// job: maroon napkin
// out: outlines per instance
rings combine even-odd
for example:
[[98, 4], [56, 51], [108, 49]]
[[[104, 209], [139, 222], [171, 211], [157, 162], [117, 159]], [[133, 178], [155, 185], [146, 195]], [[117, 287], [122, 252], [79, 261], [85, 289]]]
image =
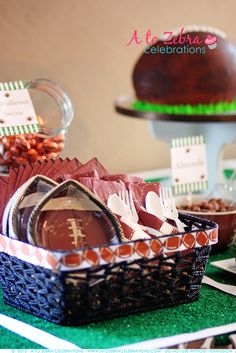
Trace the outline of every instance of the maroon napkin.
[[30, 176], [34, 176], [38, 174], [38, 170], [39, 170], [42, 164], [42, 161], [37, 160], [34, 164], [27, 163], [25, 166], [25, 169], [21, 179], [18, 187], [20, 187], [22, 185], [32, 177]]
[[38, 170], [39, 170], [43, 162], [39, 160], [37, 161], [32, 165], [28, 164], [27, 165], [28, 169], [29, 167], [29, 171], [31, 168], [31, 173], [30, 171], [29, 175], [36, 175], [38, 174]]
[[54, 168], [52, 173], [49, 174], [50, 178], [51, 178], [57, 182], [60, 183], [64, 181], [64, 175], [68, 173], [74, 173], [78, 168], [82, 166], [82, 164], [79, 160], [75, 158], [71, 160], [69, 158], [65, 158], [67, 159], [61, 161], [61, 164], [59, 164]]
[[136, 207], [138, 212], [140, 210], [141, 206], [145, 207], [145, 201], [147, 193], [151, 191], [156, 192], [159, 196], [159, 191], [161, 187], [162, 186], [158, 183], [136, 182], [134, 183], [130, 182], [128, 183], [126, 183], [126, 187], [130, 190]]
[[116, 214], [116, 216], [118, 219], [121, 225], [124, 235], [124, 236], [127, 241], [131, 241], [132, 239], [133, 233], [134, 235], [135, 230], [128, 226], [126, 223], [122, 222], [121, 218], [122, 217]]
[[145, 181], [142, 178], [125, 174], [114, 174], [110, 175], [106, 175], [101, 178], [101, 179], [109, 181], [113, 181], [127, 183], [134, 183], [139, 182], [137, 183], [142, 183]]
[[159, 218], [158, 217], [151, 214], [145, 211], [140, 209], [138, 212], [138, 214], [140, 221], [142, 224], [142, 225], [150, 227], [154, 229], [159, 230], [161, 227], [163, 223], [163, 221]]
[[125, 184], [114, 181], [108, 181], [92, 178], [84, 177], [82, 177], [77, 180], [88, 188], [107, 204], [107, 199], [108, 201], [109, 196], [115, 193], [118, 195], [120, 191], [125, 191], [127, 190]]
[[14, 168], [14, 167], [10, 169], [8, 182], [6, 195], [5, 200], [5, 204], [6, 204], [14, 192], [15, 191], [15, 187], [17, 180], [18, 172], [19, 172], [18, 168]]
[[83, 165], [77, 158], [73, 158], [67, 166], [67, 173], [73, 173], [79, 169], [79, 168], [83, 166]]
[[166, 234], [175, 234], [178, 232], [176, 228], [170, 224], [162, 220], [156, 216], [149, 213], [141, 209], [139, 209], [138, 214], [140, 221], [143, 226], [146, 226], [162, 232], [163, 232], [163, 227], [168, 227], [168, 229], [169, 231], [163, 233]]
[[83, 165], [74, 172], [72, 173], [64, 173], [64, 177], [63, 175], [64, 180], [73, 179], [79, 181], [77, 180], [81, 177], [90, 177], [99, 179], [100, 178], [104, 177], [109, 174], [108, 173], [106, 169], [103, 166], [97, 159], [98, 158], [94, 158], [92, 159]]
[[40, 174], [46, 176], [48, 176], [51, 172], [52, 168], [58, 163], [58, 160], [50, 159], [42, 163], [44, 164], [43, 168], [40, 170]]
[[19, 168], [19, 170], [17, 176], [16, 182], [14, 188], [15, 189], [11, 191], [14, 192], [18, 189], [18, 188], [20, 184], [20, 182], [22, 178], [25, 171], [26, 166], [25, 164], [21, 164]]
[[[41, 164], [38, 170], [37, 171], [38, 174], [42, 174], [42, 172], [46, 165], [48, 164], [49, 160], [43, 160], [41, 163]], [[33, 172], [32, 176], [35, 175]]]
[[33, 167], [34, 166], [29, 163], [25, 164], [25, 166], [24, 171], [20, 180], [17, 180], [17, 188], [18, 188], [26, 182], [30, 177], [29, 177], [32, 172], [33, 168]]
[[57, 159], [53, 165], [50, 169], [47, 174], [47, 176], [54, 180], [59, 176], [57, 175], [63, 174], [66, 169], [67, 171], [67, 168], [70, 162], [70, 159], [68, 158], [63, 159], [59, 158], [61, 159]]

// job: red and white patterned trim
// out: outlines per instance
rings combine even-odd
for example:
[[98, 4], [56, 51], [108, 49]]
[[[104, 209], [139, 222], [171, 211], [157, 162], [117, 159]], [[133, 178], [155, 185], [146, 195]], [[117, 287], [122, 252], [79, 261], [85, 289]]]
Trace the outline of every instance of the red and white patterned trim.
[[0, 235], [0, 251], [16, 257], [22, 260], [38, 266], [44, 267], [50, 269], [55, 269], [59, 267], [60, 263], [59, 259], [54, 254], [54, 253], [44, 249], [36, 247], [32, 245], [24, 243], [18, 240], [13, 239], [6, 236]]
[[107, 246], [83, 249], [68, 253], [68, 252], [49, 251], [2, 235], [0, 235], [0, 251], [16, 257], [22, 260], [38, 266], [53, 270], [69, 271], [70, 270], [85, 269], [93, 266], [97, 266], [112, 263], [118, 263], [127, 260], [131, 261], [143, 258], [151, 258], [162, 253], [167, 254], [171, 252], [187, 250], [217, 243], [218, 239], [218, 227], [204, 231], [193, 231], [188, 233], [164, 236], [159, 238], [123, 243]]

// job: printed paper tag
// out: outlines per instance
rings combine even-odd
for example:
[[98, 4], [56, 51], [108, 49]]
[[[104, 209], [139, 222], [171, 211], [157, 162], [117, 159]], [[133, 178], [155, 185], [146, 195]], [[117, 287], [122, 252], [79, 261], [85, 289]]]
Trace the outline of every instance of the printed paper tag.
[[19, 134], [36, 133], [40, 131], [40, 128], [35, 111], [28, 91], [25, 87], [23, 81], [16, 81], [14, 82], [4, 83], [0, 83], [0, 136], [14, 135]]
[[177, 139], [172, 140], [171, 156], [172, 178], [174, 189], [175, 194], [178, 194], [203, 190], [203, 189], [207, 188], [208, 182], [207, 168], [206, 149], [203, 136], [192, 136], [194, 137], [189, 137]]

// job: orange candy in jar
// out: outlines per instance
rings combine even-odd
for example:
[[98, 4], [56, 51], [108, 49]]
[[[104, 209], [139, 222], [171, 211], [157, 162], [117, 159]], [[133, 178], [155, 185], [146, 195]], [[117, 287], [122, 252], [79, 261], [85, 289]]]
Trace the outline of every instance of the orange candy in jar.
[[24, 164], [28, 162], [34, 163], [38, 160], [41, 160], [53, 158], [57, 158], [60, 154], [64, 146], [65, 137], [63, 133], [59, 135], [54, 137], [46, 138], [41, 137], [36, 134], [28, 134], [24, 135], [6, 136], [0, 138], [0, 171], [7, 171], [10, 166], [16, 166], [23, 163]]
[[[21, 85], [24, 85], [24, 88], [27, 89], [40, 127], [40, 132], [0, 137], [0, 172], [8, 172], [11, 166], [17, 166], [20, 164], [33, 163], [38, 160], [53, 159], [58, 158], [64, 146], [66, 133], [73, 118], [74, 112], [73, 105], [69, 96], [56, 82], [46, 79], [36, 79], [29, 82], [20, 81]], [[17, 82], [17, 89], [21, 89], [19, 85]]]
[[[74, 108], [70, 98], [66, 92], [55, 82], [47, 79], [46, 79], [36, 79], [29, 82], [24, 82], [24, 88], [27, 89], [35, 111], [40, 128], [40, 133], [32, 133], [20, 135], [8, 136], [0, 137], [0, 172], [8, 172], [11, 166], [17, 166], [20, 164], [33, 163], [40, 160], [60, 157], [59, 156], [64, 146], [67, 130], [73, 118], [74, 112]], [[21, 86], [23, 83], [21, 80]]]

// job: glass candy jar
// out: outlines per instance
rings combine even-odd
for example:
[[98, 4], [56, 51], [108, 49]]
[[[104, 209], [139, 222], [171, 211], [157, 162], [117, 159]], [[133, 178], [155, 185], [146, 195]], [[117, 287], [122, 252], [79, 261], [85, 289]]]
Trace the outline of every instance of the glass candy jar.
[[0, 172], [7, 172], [11, 166], [15, 166], [29, 162], [33, 163], [39, 160], [43, 160], [53, 158], [57, 158], [60, 154], [64, 147], [66, 132], [73, 118], [74, 112], [73, 105], [67, 93], [55, 82], [45, 79], [37, 79], [27, 83], [25, 88], [27, 88], [33, 104], [38, 120], [40, 127], [40, 132], [21, 135], [4, 136], [0, 138]]

